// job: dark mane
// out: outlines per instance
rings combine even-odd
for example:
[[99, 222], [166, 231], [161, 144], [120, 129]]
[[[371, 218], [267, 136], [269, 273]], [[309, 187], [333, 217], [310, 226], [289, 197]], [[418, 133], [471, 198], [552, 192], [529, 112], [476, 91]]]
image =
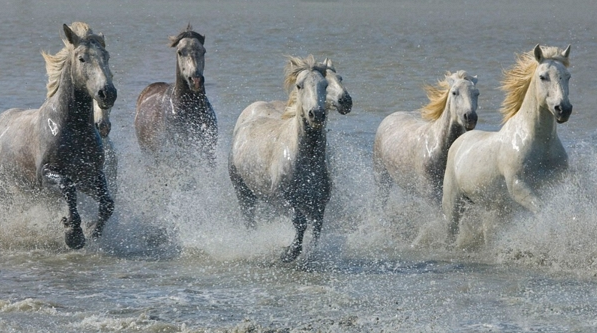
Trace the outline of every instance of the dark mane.
[[170, 43], [170, 47], [176, 47], [177, 45], [180, 41], [181, 40], [185, 38], [193, 38], [197, 39], [203, 46], [206, 37], [196, 32], [192, 31], [192, 27], [189, 22], [186, 28], [186, 30], [180, 33], [176, 36], [171, 36], [169, 37]]

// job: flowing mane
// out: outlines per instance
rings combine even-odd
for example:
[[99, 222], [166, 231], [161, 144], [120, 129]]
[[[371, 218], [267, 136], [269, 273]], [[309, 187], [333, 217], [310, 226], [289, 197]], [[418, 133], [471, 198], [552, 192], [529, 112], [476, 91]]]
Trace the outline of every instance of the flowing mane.
[[180, 33], [176, 36], [170, 36], [169, 38], [170, 42], [169, 46], [172, 47], [176, 47], [180, 41], [181, 40], [185, 38], [193, 38], [197, 39], [200, 43], [202, 45], [203, 45], [206, 37], [192, 30], [193, 29], [190, 23], [186, 26], [186, 30]]
[[[534, 72], [539, 64], [535, 58], [533, 51], [529, 51], [516, 56], [516, 63], [512, 68], [503, 71], [504, 80], [503, 78], [500, 89], [506, 92], [506, 96], [503, 102], [500, 111], [503, 116], [502, 124], [504, 123], [516, 114], [521, 107], [525, 96], [529, 87]], [[540, 46], [545, 60], [549, 59], [561, 62], [566, 67], [570, 66], [568, 58], [564, 57], [561, 48]]]
[[[46, 62], [46, 69], [48, 78], [47, 89], [47, 98], [51, 97], [55, 94], [59, 87], [61, 74], [70, 53], [74, 50], [74, 46], [64, 37], [62, 39], [65, 47], [54, 55], [48, 53], [43, 50], [41, 53]], [[103, 47], [105, 47], [105, 42], [102, 35], [95, 35], [86, 23], [80, 22], [73, 22], [69, 27], [80, 39], [95, 40]]]
[[284, 86], [289, 94], [289, 98], [284, 112], [282, 116], [282, 119], [290, 118], [295, 116], [297, 112], [296, 105], [297, 97], [297, 93], [294, 87], [299, 74], [304, 71], [310, 71], [317, 70], [325, 77], [327, 67], [321, 64], [317, 64], [312, 54], [303, 59], [287, 55], [288, 61], [285, 68], [285, 77]]
[[420, 109], [422, 118], [430, 121], [437, 120], [441, 115], [445, 109], [450, 90], [450, 86], [447, 79], [451, 76], [455, 76], [455, 78], [472, 81], [472, 77], [467, 74], [466, 71], [460, 70], [453, 74], [450, 71], [446, 72], [445, 77], [443, 81], [438, 81], [435, 86], [427, 85], [424, 86], [429, 102], [427, 105]]

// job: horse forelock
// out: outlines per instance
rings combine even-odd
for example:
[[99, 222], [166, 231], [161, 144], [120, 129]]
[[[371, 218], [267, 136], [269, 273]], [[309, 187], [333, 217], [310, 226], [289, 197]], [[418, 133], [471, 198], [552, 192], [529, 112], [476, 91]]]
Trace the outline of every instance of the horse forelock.
[[188, 23], [186, 30], [181, 32], [176, 36], [170, 36], [169, 39], [170, 43], [169, 46], [172, 47], [176, 47], [181, 40], [185, 38], [192, 38], [196, 39], [201, 43], [199, 44], [204, 45], [205, 38], [206, 37], [194, 31], [192, 31], [192, 26]]
[[[503, 102], [500, 111], [503, 116], [502, 124], [504, 123], [515, 115], [521, 107], [528, 89], [533, 77], [533, 75], [539, 64], [536, 59], [533, 51], [531, 51], [516, 55], [516, 64], [511, 68], [503, 71], [504, 80], [502, 80], [500, 89], [507, 94]], [[565, 67], [569, 67], [569, 59], [561, 54], [564, 51], [557, 47], [541, 46], [543, 61], [552, 60], [561, 62]]]
[[473, 77], [467, 74], [465, 70], [460, 70], [455, 73], [446, 72], [444, 80], [438, 81], [435, 86], [427, 85], [424, 86], [429, 103], [422, 108], [420, 110], [422, 118], [433, 121], [438, 119], [442, 114], [445, 108], [449, 96], [450, 86], [448, 78], [467, 80], [473, 82]]
[[[61, 75], [69, 56], [74, 51], [74, 47], [64, 36], [62, 40], [65, 46], [53, 56], [43, 50], [41, 53], [46, 63], [46, 69], [48, 78], [47, 89], [47, 98], [52, 97], [58, 89]], [[105, 48], [105, 41], [103, 36], [94, 34], [87, 24], [83, 22], [74, 22], [68, 27], [80, 38], [82, 42], [95, 41], [103, 48]]]

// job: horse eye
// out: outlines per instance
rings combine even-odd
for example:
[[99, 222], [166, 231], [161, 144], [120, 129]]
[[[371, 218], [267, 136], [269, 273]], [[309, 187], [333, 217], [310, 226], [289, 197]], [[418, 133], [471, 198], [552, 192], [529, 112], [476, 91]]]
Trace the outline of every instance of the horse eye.
[[84, 63], [85, 61], [84, 57], [83, 56], [79, 56], [78, 59], [80, 62]]
[[178, 50], [180, 51], [177, 52], [179, 56], [182, 56], [182, 51]]
[[544, 75], [540, 75], [539, 77], [541, 81], [546, 81], [549, 79]]
[[296, 85], [297, 89], [301, 89], [301, 85], [298, 84]]
[[453, 91], [452, 94], [453, 96], [457, 96], [458, 94], [458, 92], [457, 91]]

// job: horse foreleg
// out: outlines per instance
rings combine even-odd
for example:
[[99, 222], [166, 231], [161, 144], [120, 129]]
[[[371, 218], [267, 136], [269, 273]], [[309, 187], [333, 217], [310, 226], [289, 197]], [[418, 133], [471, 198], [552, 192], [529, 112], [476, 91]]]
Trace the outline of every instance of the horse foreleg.
[[390, 194], [390, 190], [392, 183], [391, 177], [382, 165], [376, 165], [379, 163], [374, 162], [375, 166], [374, 176], [375, 186], [375, 203], [379, 209], [384, 210], [387, 206], [387, 202]]
[[459, 230], [459, 224], [464, 208], [464, 197], [458, 190], [453, 188], [453, 184], [450, 183], [450, 179], [446, 176], [444, 180], [444, 184], [442, 200], [442, 206], [444, 217], [448, 224], [448, 239], [450, 243], [454, 243], [457, 234]]
[[114, 201], [110, 195], [107, 182], [104, 173], [100, 172], [95, 181], [94, 188], [95, 192], [93, 196], [99, 203], [99, 209], [98, 220], [95, 225], [94, 229], [92, 233], [92, 239], [97, 240], [101, 235], [106, 221], [110, 218], [113, 213], [114, 209]]
[[533, 213], [537, 213], [540, 211], [542, 204], [541, 200], [529, 186], [528, 184], [518, 177], [507, 177], [507, 187], [510, 194], [513, 199], [521, 205]]
[[57, 185], [60, 191], [67, 202], [69, 214], [68, 217], [63, 217], [62, 222], [66, 228], [65, 233], [65, 242], [68, 247], [74, 249], [81, 249], [85, 244], [85, 238], [81, 226], [81, 219], [76, 206], [76, 189], [74, 184], [71, 179], [65, 176], [61, 175], [59, 171], [48, 165], [44, 165], [42, 169], [42, 173], [44, 185]]
[[[290, 246], [286, 248], [284, 252], [281, 257], [281, 260], [286, 263], [294, 261], [302, 252], [302, 245], [303, 241], [304, 233], [307, 227], [307, 220], [304, 214], [295, 208], [294, 210], [293, 223], [296, 231], [294, 239]], [[321, 231], [319, 229], [318, 233]], [[318, 228], [321, 229], [321, 226]]]
[[229, 165], [229, 173], [233, 186], [235, 190], [241, 211], [246, 227], [252, 229], [256, 228], [255, 219], [255, 209], [257, 198], [253, 192], [251, 191], [238, 174], [234, 165]]

